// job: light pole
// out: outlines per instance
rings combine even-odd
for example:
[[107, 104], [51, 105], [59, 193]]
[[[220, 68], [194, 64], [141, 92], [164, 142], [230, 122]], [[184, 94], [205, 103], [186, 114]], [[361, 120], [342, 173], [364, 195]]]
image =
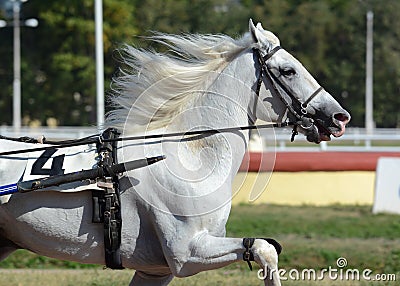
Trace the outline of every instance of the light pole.
[[96, 69], [96, 88], [97, 110], [97, 127], [99, 131], [103, 128], [104, 122], [104, 114], [105, 110], [104, 105], [104, 62], [103, 39], [103, 15], [102, 0], [95, 0], [95, 39]]
[[14, 1], [13, 6], [13, 49], [14, 53], [13, 62], [14, 69], [13, 90], [13, 125], [15, 131], [19, 131], [21, 127], [21, 68], [20, 70], [21, 64], [20, 35], [20, 2]]
[[38, 26], [38, 19], [28, 19], [24, 21], [20, 21], [20, 8], [22, 3], [28, 0], [12, 0], [13, 6], [13, 19], [12, 23], [8, 23], [4, 20], [0, 20], [0, 28], [9, 26], [13, 26], [13, 67], [14, 71], [13, 88], [13, 126], [15, 131], [18, 132], [21, 127], [21, 58], [20, 35], [20, 26], [34, 27]]
[[366, 90], [365, 111], [366, 109], [365, 116], [365, 127], [368, 134], [372, 134], [374, 128], [373, 111], [373, 11], [368, 11], [366, 16], [367, 20], [367, 25], [366, 48]]

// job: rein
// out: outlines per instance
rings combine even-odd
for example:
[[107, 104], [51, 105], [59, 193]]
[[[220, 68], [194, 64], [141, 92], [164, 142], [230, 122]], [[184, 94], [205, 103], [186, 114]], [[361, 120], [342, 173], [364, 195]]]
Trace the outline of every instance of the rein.
[[40, 151], [57, 148], [64, 148], [97, 143], [143, 140], [183, 136], [206, 135], [212, 135], [220, 133], [229, 133], [238, 131], [258, 129], [274, 128], [292, 126], [296, 124], [293, 122], [282, 122], [284, 123], [279, 123], [256, 125], [241, 126], [216, 129], [208, 129], [195, 131], [179, 132], [161, 134], [143, 135], [112, 138], [103, 138], [102, 134], [97, 134], [75, 140], [55, 141], [46, 140], [43, 136], [39, 139], [28, 137], [24, 137], [14, 138], [2, 136], [0, 134], [0, 139], [10, 140], [19, 142], [34, 143], [49, 144], [54, 146], [49, 146], [1, 152], [0, 156], [12, 155]]

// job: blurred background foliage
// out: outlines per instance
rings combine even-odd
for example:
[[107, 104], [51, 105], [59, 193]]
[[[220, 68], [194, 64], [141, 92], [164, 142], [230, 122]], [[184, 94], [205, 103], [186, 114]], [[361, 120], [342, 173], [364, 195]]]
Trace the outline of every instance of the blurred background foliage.
[[[281, 40], [282, 46], [298, 58], [317, 79], [354, 116], [350, 126], [364, 127], [366, 11], [374, 11], [374, 118], [377, 127], [400, 127], [400, 16], [400, 1], [392, 0], [250, 0], [103, 0], [104, 18], [104, 41], [106, 89], [118, 68], [118, 47], [125, 43], [147, 48], [148, 43], [141, 36], [149, 35], [151, 30], [172, 33], [224, 33], [236, 38], [248, 31], [248, 18], [262, 22], [265, 28], [274, 32]], [[38, 1], [32, 0], [22, 5], [21, 19], [34, 18], [39, 20], [39, 28], [21, 28], [22, 54], [22, 106], [23, 124], [48, 124], [50, 118], [55, 118], [58, 125], [96, 125], [94, 22], [94, 0]], [[12, 125], [12, 81], [13, 77], [12, 44], [12, 29], [3, 27], [0, 31], [0, 124]], [[0, 19], [10, 20], [2, 9]], [[7, 0], [0, 0], [0, 9]]]

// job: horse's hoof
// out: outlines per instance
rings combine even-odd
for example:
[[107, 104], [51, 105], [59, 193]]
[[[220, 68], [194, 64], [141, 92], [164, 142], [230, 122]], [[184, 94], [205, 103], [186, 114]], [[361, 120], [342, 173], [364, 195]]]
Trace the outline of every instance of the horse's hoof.
[[267, 241], [269, 243], [273, 245], [278, 255], [281, 253], [282, 249], [282, 248], [281, 244], [276, 241], [275, 239], [269, 238], [259, 238], [257, 239], [262, 239]]

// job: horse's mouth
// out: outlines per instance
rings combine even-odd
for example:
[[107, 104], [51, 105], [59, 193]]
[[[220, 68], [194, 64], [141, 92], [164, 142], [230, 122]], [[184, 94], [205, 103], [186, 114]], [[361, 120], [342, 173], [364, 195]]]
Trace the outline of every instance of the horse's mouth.
[[345, 131], [345, 123], [343, 122], [338, 121], [338, 126], [334, 125], [334, 126], [325, 127], [322, 123], [317, 120], [314, 123], [318, 133], [318, 136], [313, 137], [317, 140], [312, 141], [318, 144], [323, 141], [330, 141], [331, 139], [331, 134], [335, 137], [339, 137], [343, 135]]

